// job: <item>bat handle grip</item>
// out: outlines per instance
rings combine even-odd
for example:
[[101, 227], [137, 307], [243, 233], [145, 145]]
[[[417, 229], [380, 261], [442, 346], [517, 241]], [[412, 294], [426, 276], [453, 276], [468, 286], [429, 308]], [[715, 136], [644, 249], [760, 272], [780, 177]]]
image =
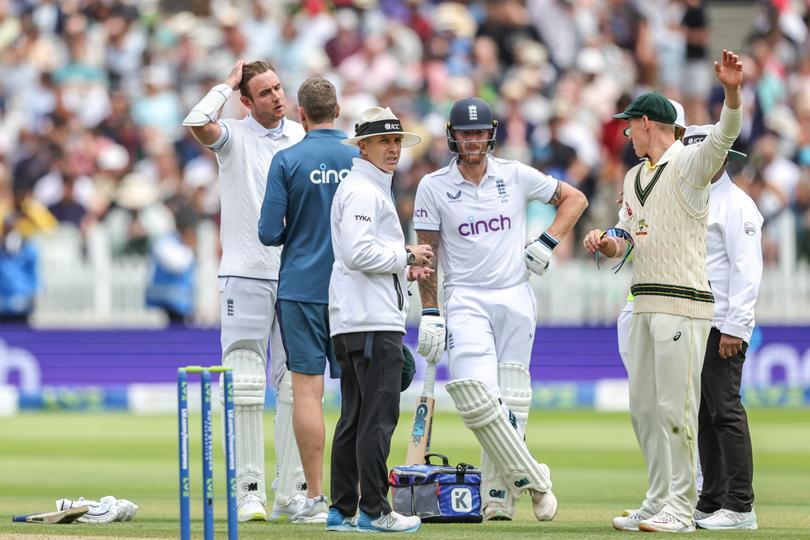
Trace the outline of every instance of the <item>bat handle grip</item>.
[[432, 362], [428, 362], [426, 368], [425, 373], [422, 396], [432, 397], [434, 396], [435, 388], [435, 380], [437, 365], [437, 363]]
[[22, 523], [26, 522], [27, 515], [14, 515], [12, 518], [12, 522], [22, 522]]

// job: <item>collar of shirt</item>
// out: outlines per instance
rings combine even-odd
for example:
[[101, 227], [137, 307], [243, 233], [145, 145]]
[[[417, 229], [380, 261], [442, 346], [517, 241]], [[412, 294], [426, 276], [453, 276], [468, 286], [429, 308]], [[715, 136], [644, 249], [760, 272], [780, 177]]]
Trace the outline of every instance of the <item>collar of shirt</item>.
[[357, 157], [353, 159], [352, 170], [363, 174], [371, 178], [374, 182], [379, 184], [384, 187], [387, 191], [391, 189], [393, 173], [386, 173], [368, 161], [362, 158]]
[[323, 139], [330, 138], [343, 139], [347, 138], [347, 134], [343, 131], [336, 129], [332, 129], [324, 128], [322, 129], [317, 129], [308, 131], [305, 138], [312, 139]]
[[269, 129], [263, 126], [250, 114], [244, 119], [253, 131], [262, 136], [267, 136], [273, 140], [277, 140], [284, 136], [289, 137], [289, 127], [284, 118], [282, 118], [280, 127], [273, 129], [274, 128]]
[[724, 187], [731, 183], [731, 179], [725, 169], [722, 175], [716, 182], [712, 183], [710, 189], [712, 193], [720, 190]]
[[684, 147], [684, 146], [680, 140], [676, 140], [664, 153], [656, 164], [653, 166], [647, 158], [646, 162], [648, 169], [654, 168], [673, 159]]
[[[450, 169], [452, 176], [452, 181], [457, 185], [461, 185], [465, 183], [473, 184], [465, 179], [458, 167], [458, 158], [454, 157], [450, 164]], [[498, 166], [492, 156], [488, 154], [487, 157], [487, 168], [483, 178], [479, 186], [483, 184], [489, 178], [497, 178], [498, 176], [497, 172]]]

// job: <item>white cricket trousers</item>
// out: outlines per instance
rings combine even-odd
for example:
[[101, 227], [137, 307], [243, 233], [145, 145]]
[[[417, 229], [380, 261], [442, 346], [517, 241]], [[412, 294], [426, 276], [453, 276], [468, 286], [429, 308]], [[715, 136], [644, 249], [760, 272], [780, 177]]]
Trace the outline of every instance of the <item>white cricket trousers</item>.
[[287, 360], [282, 341], [279, 323], [276, 316], [275, 306], [277, 297], [278, 281], [233, 277], [219, 277], [219, 285], [221, 312], [221, 343], [223, 358], [232, 349], [245, 349], [254, 351], [267, 361], [268, 339], [270, 344], [270, 373], [269, 382], [274, 389], [278, 389], [280, 382], [287, 370], [286, 364]]
[[517, 363], [529, 367], [537, 320], [535, 295], [529, 283], [525, 281], [514, 286], [500, 289], [455, 286], [446, 292], [445, 311], [448, 333], [448, 354], [451, 379], [470, 378], [481, 381], [499, 398], [500, 392], [498, 381], [498, 363]]
[[696, 444], [701, 372], [711, 321], [659, 313], [635, 313], [632, 317], [626, 363], [628, 373], [631, 420], [648, 470], [649, 489], [641, 510], [649, 516], [665, 509], [684, 523], [691, 523], [697, 499], [696, 468]]

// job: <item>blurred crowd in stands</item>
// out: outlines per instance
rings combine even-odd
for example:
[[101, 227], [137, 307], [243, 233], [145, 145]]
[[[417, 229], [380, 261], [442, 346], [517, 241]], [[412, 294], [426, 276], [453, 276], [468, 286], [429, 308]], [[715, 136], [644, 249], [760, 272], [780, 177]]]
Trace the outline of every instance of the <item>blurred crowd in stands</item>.
[[[403, 227], [409, 228], [416, 185], [422, 175], [447, 163], [449, 155], [445, 139], [445, 117], [453, 100], [476, 94], [492, 104], [499, 118], [496, 153], [502, 157], [520, 159], [579, 187], [591, 201], [579, 230], [613, 222], [619, 182], [636, 159], [622, 134], [623, 123], [610, 117], [636, 95], [653, 87], [684, 104], [689, 124], [716, 122], [724, 94], [715, 84], [711, 62], [720, 53], [709, 48], [711, 32], [721, 21], [711, 21], [703, 0], [335, 0], [0, 0], [0, 289], [6, 272], [18, 272], [3, 261], [32, 234], [64, 223], [85, 232], [103, 225], [116, 255], [154, 253], [154, 247], [171, 237], [171, 260], [191, 261], [199, 220], [218, 219], [217, 169], [213, 154], [195, 142], [179, 123], [186, 113], [215, 83], [222, 82], [237, 59], [266, 59], [276, 66], [289, 101], [288, 115], [296, 120], [294, 102], [298, 85], [311, 75], [325, 75], [339, 88], [341, 108], [339, 126], [351, 135], [359, 112], [372, 105], [390, 106], [425, 142], [405, 154], [397, 174], [397, 198]], [[769, 231], [767, 224], [789, 215], [799, 258], [810, 259], [810, 0], [759, 1], [749, 28], [743, 28], [745, 123], [736, 148], [750, 155], [734, 172], [734, 180], [754, 198], [766, 220], [765, 253], [767, 263], [777, 261], [783, 228]], [[531, 207], [530, 227], [539, 233], [551, 219], [551, 207]], [[557, 257], [583, 257], [572, 235]], [[246, 114], [234, 96], [222, 114], [233, 117]]]

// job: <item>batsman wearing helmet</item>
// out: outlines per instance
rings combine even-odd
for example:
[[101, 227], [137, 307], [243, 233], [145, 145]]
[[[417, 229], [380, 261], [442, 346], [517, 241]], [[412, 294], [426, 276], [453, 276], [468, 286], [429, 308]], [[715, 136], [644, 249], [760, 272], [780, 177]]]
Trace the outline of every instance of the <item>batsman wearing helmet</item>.
[[[449, 165], [422, 178], [417, 190], [413, 220], [419, 244], [430, 244], [444, 271], [444, 307], [439, 309], [436, 276], [419, 284], [423, 308], [418, 351], [429, 362], [438, 362], [447, 343], [451, 379], [447, 388], [466, 425], [474, 432], [482, 447], [482, 498], [485, 520], [510, 520], [515, 513], [514, 500], [524, 491], [530, 491], [537, 520], [552, 520], [558, 510], [547, 465], [536, 462], [523, 439], [532, 397], [529, 365], [536, 326], [536, 302], [529, 280], [529, 271], [541, 276], [547, 271], [555, 245], [570, 231], [587, 206], [586, 197], [575, 188], [520, 162], [498, 159], [490, 155], [495, 143], [497, 123], [488, 104], [477, 98], [465, 98], [453, 104], [446, 130], [449, 148], [455, 155]], [[532, 199], [558, 207], [556, 217], [547, 230], [526, 246], [526, 205]]]

